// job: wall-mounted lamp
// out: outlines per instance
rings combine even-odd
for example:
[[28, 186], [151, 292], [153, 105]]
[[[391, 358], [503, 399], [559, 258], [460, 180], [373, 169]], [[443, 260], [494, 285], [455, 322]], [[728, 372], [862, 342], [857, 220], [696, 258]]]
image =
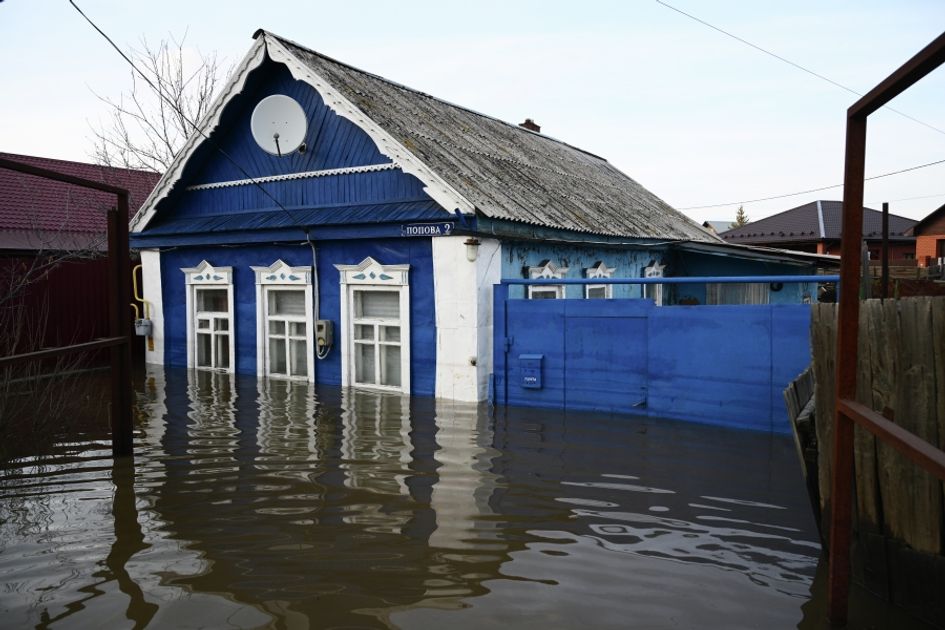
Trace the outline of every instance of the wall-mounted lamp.
[[477, 258], [479, 245], [481, 244], [480, 240], [474, 237], [470, 237], [465, 241], [466, 249], [466, 254], [467, 260], [471, 262], [475, 262]]

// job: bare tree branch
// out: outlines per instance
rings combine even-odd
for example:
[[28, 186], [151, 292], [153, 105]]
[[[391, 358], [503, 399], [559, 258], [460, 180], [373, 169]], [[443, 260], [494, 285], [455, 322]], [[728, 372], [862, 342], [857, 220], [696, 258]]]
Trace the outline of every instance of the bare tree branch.
[[92, 160], [102, 165], [164, 172], [193, 131], [193, 127], [207, 112], [229, 69], [223, 67], [215, 53], [204, 54], [186, 46], [187, 32], [179, 38], [172, 36], [154, 45], [142, 37], [139, 48], [133, 49], [129, 55], [136, 65], [158, 89], [164, 97], [159, 96], [150, 86], [142, 86], [141, 78], [133, 70], [129, 90], [116, 99], [94, 93], [108, 111], [107, 121], [92, 129], [93, 139]]

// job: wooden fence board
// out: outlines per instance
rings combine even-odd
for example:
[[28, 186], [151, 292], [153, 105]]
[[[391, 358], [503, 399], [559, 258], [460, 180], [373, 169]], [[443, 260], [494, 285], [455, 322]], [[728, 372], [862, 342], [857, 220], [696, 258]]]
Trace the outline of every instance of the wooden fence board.
[[[854, 459], [858, 524], [862, 528], [872, 531], [882, 531], [877, 473], [876, 439], [869, 431], [862, 427], [854, 426]], [[860, 333], [858, 341], [857, 382], [857, 400], [871, 407], [873, 403], [873, 362], [872, 357], [879, 349], [875, 347], [873, 335]], [[868, 300], [861, 305], [859, 317], [860, 330], [866, 333], [869, 328], [869, 324], [880, 304], [880, 300]]]
[[813, 362], [816, 385], [815, 390], [816, 409], [815, 413], [818, 450], [819, 491], [822, 512], [829, 502], [830, 494], [832, 437], [833, 433], [835, 401], [835, 367], [837, 304], [826, 303], [813, 305], [811, 336], [812, 334]]
[[[932, 320], [931, 297], [918, 297], [900, 302], [901, 375], [898, 424], [933, 444], [938, 444], [938, 431], [936, 413], [936, 387], [932, 340]], [[941, 552], [941, 493], [939, 480], [910, 462], [903, 461], [908, 473], [904, 477], [911, 495], [903, 497], [903, 506], [908, 516], [905, 520], [908, 533], [904, 538], [917, 550], [936, 554]], [[900, 454], [897, 459], [905, 460]]]
[[[938, 448], [945, 450], [945, 298], [933, 298], [932, 303], [932, 324], [931, 328], [932, 336], [931, 344], [933, 349], [933, 360], [935, 369], [936, 399], [936, 410], [938, 437]], [[943, 505], [945, 507], [945, 481], [939, 484], [942, 491]]]

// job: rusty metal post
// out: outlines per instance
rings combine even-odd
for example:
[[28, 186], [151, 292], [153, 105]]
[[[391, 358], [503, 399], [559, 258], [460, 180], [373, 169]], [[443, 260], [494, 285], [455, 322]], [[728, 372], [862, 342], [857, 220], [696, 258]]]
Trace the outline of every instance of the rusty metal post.
[[119, 193], [118, 206], [108, 211], [109, 288], [112, 298], [109, 316], [110, 336], [128, 339], [128, 343], [111, 348], [111, 410], [112, 450], [115, 457], [133, 455], [133, 429], [131, 387], [131, 328], [127, 310], [130, 299], [130, 289], [128, 237], [128, 193]]
[[889, 205], [887, 201], [882, 204], [882, 265], [881, 296], [884, 300], [888, 298], [889, 274]]
[[[841, 255], [841, 274], [838, 321], [837, 362], [837, 400], [855, 399], [859, 303], [859, 271], [862, 228], [866, 137], [866, 116], [850, 115], [847, 120]], [[846, 624], [850, 576], [850, 550], [852, 531], [853, 433], [853, 421], [838, 410], [835, 415], [829, 561], [828, 611], [830, 622], [835, 625]]]

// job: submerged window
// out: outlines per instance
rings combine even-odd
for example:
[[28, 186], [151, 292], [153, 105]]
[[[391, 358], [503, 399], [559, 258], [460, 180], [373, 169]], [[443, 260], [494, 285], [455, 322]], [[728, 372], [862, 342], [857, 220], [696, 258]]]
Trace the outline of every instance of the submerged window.
[[260, 375], [314, 381], [314, 360], [312, 287], [310, 267], [291, 267], [280, 260], [268, 267], [252, 267], [256, 275], [258, 337], [257, 370]]
[[335, 265], [341, 273], [342, 325], [342, 360], [343, 384], [410, 393], [409, 321], [409, 302], [408, 265], [383, 265], [369, 257], [357, 265]]
[[402, 381], [402, 371], [400, 294], [398, 290], [392, 291], [363, 288], [354, 288], [353, 293], [353, 315], [352, 319], [354, 351], [354, 385], [376, 385], [400, 389]]
[[769, 293], [768, 284], [764, 283], [708, 283], [706, 287], [707, 299], [706, 303], [710, 305], [765, 304], [769, 304]]
[[234, 358], [233, 301], [232, 273], [230, 267], [215, 268], [206, 261], [202, 261], [197, 267], [180, 269], [185, 273], [187, 314], [188, 367], [233, 371]]
[[[567, 267], [558, 267], [549, 260], [541, 261], [538, 266], [528, 268], [528, 277], [531, 279], [557, 279], [564, 278], [569, 270]], [[565, 295], [564, 285], [529, 285], [527, 295], [529, 299], [563, 299]]]

